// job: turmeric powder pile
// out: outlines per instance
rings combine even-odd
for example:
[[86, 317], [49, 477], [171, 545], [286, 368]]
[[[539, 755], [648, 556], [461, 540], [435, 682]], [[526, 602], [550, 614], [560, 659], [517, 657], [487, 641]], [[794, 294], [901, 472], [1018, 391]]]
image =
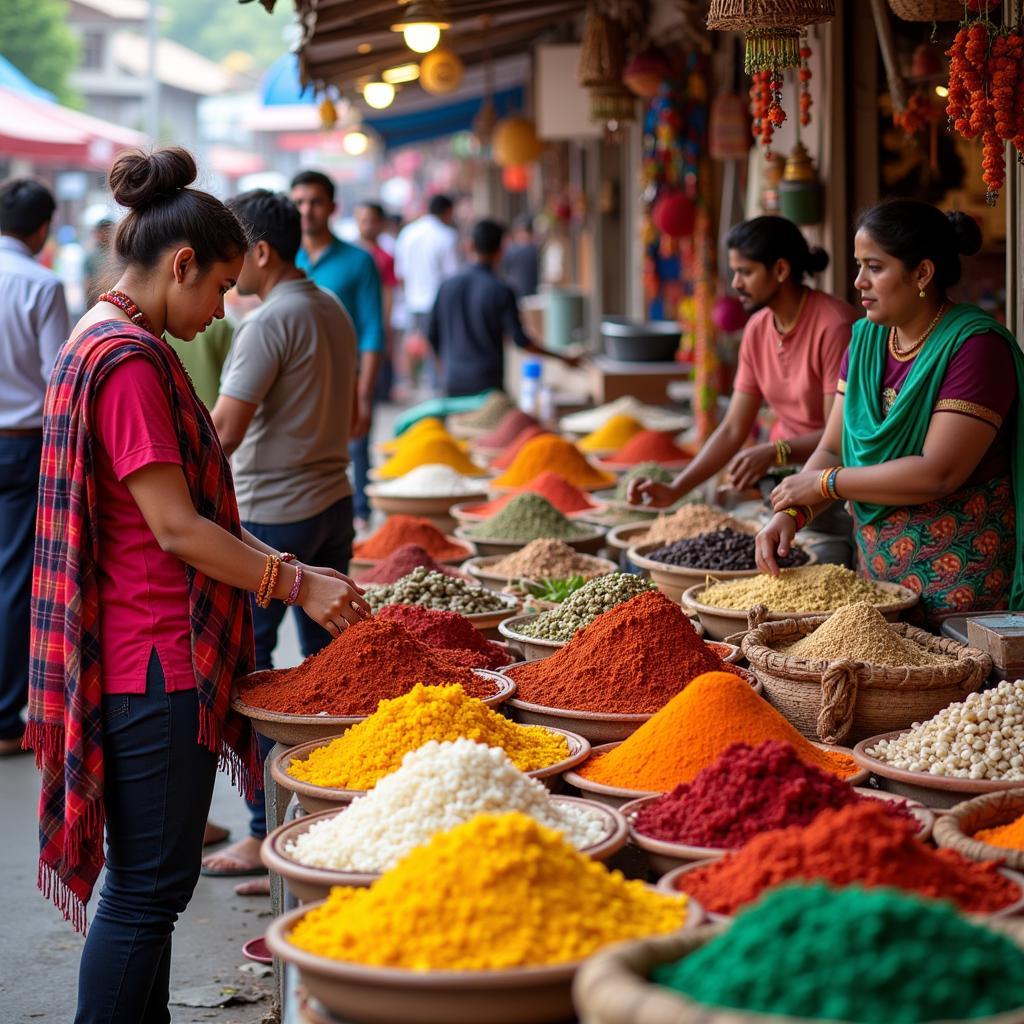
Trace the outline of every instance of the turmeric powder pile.
[[802, 762], [846, 778], [860, 770], [851, 756], [822, 749], [805, 739], [785, 718], [736, 675], [720, 671], [701, 674], [633, 734], [614, 749], [590, 758], [578, 773], [593, 782], [636, 791], [667, 792], [679, 784], [691, 782], [700, 771], [715, 763], [724, 750], [735, 742], [755, 746], [769, 739], [790, 743]]
[[302, 917], [287, 938], [294, 945], [318, 956], [376, 966], [414, 970], [495, 970], [575, 962], [614, 942], [672, 932], [683, 926], [687, 912], [685, 897], [663, 895], [577, 852], [560, 835], [519, 812], [498, 815], [482, 814], [414, 849], [369, 888], [334, 887], [327, 901]]
[[1024, 814], [1003, 825], [983, 829], [976, 832], [972, 838], [980, 842], [1005, 849], [1018, 850], [1024, 850]]
[[430, 686], [419, 684], [403, 696], [380, 702], [376, 712], [341, 736], [314, 750], [306, 760], [292, 760], [287, 772], [298, 780], [325, 787], [360, 790], [369, 790], [384, 776], [398, 769], [405, 755], [432, 740], [441, 742], [467, 738], [488, 746], [502, 748], [520, 771], [532, 771], [547, 767], [569, 757], [568, 743], [564, 737], [542, 727], [518, 725], [491, 710], [479, 700], [468, 696], [460, 685]]
[[485, 470], [474, 463], [456, 441], [448, 436], [435, 433], [427, 433], [421, 436], [413, 438], [398, 451], [397, 451], [377, 470], [381, 479], [388, 480], [400, 477], [422, 465], [446, 465], [465, 476], [485, 476]]

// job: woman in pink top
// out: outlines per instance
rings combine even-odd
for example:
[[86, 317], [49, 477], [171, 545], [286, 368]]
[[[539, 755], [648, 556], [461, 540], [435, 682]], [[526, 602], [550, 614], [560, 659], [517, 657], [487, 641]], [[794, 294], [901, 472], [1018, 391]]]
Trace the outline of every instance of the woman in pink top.
[[[797, 226], [782, 217], [764, 216], [735, 225], [727, 236], [733, 287], [751, 316], [744, 330], [734, 390], [726, 416], [691, 463], [668, 485], [642, 477], [630, 484], [629, 502], [660, 507], [668, 506], [724, 469], [731, 484], [740, 491], [754, 486], [773, 467], [804, 462], [816, 448], [835, 397], [841, 361], [849, 343], [855, 312], [848, 304], [807, 286], [804, 278], [822, 272], [828, 265], [828, 254], [819, 248], [811, 249]], [[775, 421], [768, 442], [745, 448], [763, 403], [774, 413]]]
[[85, 907], [105, 859], [107, 874], [82, 956], [76, 1024], [167, 1024], [172, 925], [190, 900], [200, 869], [204, 825], [219, 760], [250, 791], [259, 783], [249, 723], [230, 712], [230, 688], [254, 663], [250, 593], [296, 604], [334, 636], [370, 612], [357, 587], [335, 570], [302, 566], [252, 537], [240, 527], [230, 472], [211, 421], [163, 331], [188, 341], [224, 313], [223, 294], [235, 284], [248, 242], [236, 218], [214, 197], [189, 187], [197, 173], [191, 156], [179, 148], [120, 156], [109, 174], [114, 198], [130, 211], [117, 230], [114, 248], [123, 271], [118, 281], [79, 322], [58, 358], [47, 392], [32, 607], [32, 666], [27, 745], [34, 747], [42, 773], [40, 886], [80, 930], [85, 930]]

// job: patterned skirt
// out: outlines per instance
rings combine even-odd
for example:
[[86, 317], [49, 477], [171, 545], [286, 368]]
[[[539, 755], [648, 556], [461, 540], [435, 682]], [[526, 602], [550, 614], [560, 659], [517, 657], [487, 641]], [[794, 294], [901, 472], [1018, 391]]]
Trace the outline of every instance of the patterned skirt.
[[857, 523], [855, 533], [860, 571], [871, 579], [901, 584], [921, 594], [920, 607], [925, 628], [936, 629], [945, 615], [958, 612], [1006, 609], [1014, 571], [1016, 548], [1014, 495], [1009, 478], [1001, 477], [980, 485], [966, 486], [942, 500], [921, 505], [893, 508], [886, 518], [870, 525]]

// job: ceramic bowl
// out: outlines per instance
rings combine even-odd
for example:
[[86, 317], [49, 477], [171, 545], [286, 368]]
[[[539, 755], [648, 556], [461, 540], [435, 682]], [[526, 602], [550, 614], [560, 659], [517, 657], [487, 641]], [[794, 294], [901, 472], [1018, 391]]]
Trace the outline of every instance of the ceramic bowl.
[[[478, 555], [508, 555], [520, 550], [530, 541], [526, 540], [510, 540], [479, 537], [468, 532], [470, 528], [466, 526], [458, 526], [455, 531], [455, 537], [465, 543], [472, 543]], [[584, 554], [594, 554], [603, 547], [605, 532], [605, 528], [580, 524], [580, 529], [586, 531], [576, 538], [561, 538], [571, 547]]]
[[[305, 905], [276, 919], [267, 930], [267, 943], [274, 955], [298, 969], [304, 987], [327, 1011], [338, 1015], [351, 1024], [551, 1024], [573, 1018], [571, 991], [573, 979], [583, 961], [540, 967], [516, 968], [500, 971], [418, 971], [367, 966], [329, 959], [300, 950], [288, 941], [289, 933], [301, 917], [318, 904]], [[687, 915], [678, 933], [694, 929], [704, 918], [698, 901], [689, 901]]]
[[452, 507], [462, 502], [483, 501], [486, 497], [486, 488], [482, 485], [479, 493], [469, 495], [447, 496], [428, 496], [408, 497], [380, 494], [379, 484], [369, 484], [365, 489], [371, 508], [386, 516], [397, 515], [409, 515], [428, 520], [438, 529], [447, 534], [458, 524], [458, 520], [451, 514]]
[[[704, 604], [700, 599], [708, 584], [704, 582], [693, 586], [683, 592], [682, 601], [684, 607], [697, 613], [709, 636], [715, 639], [722, 639], [747, 628], [749, 609], [728, 609]], [[918, 602], [920, 596], [908, 588], [895, 584], [876, 581], [876, 586], [893, 594], [896, 601], [892, 604], [875, 606], [888, 621], [895, 621]], [[802, 612], [769, 612], [768, 620], [777, 621], [788, 619], [798, 619], [831, 613], [827, 611], [806, 611]]]
[[[255, 731], [276, 742], [291, 745], [338, 736], [345, 732], [352, 726], [365, 719], [369, 715], [342, 716], [286, 714], [270, 711], [247, 704], [236, 691], [232, 701], [232, 709], [251, 719]], [[515, 687], [509, 678], [502, 673], [484, 669], [474, 669], [475, 673], [486, 678], [494, 684], [495, 693], [482, 699], [485, 704], [496, 709], [514, 693]], [[240, 682], [255, 681], [281, 674], [290, 670], [266, 670], [242, 677]]]
[[[300, 804], [307, 813], [312, 814], [320, 811], [337, 809], [339, 804], [347, 804], [368, 791], [321, 786], [303, 781], [291, 776], [288, 770], [292, 761], [299, 761], [307, 758], [317, 749], [324, 746], [336, 737], [330, 737], [301, 744], [284, 751], [270, 761], [271, 776], [281, 787], [295, 794]], [[548, 731], [560, 734], [566, 739], [569, 752], [567, 757], [551, 765], [524, 773], [542, 782], [549, 789], [554, 791], [562, 787], [561, 776], [585, 761], [590, 754], [591, 744], [583, 737], [562, 728], [547, 727]]]
[[[287, 846], [315, 824], [344, 813], [347, 808], [343, 807], [306, 816], [284, 824], [269, 834], [261, 847], [261, 857], [267, 868], [282, 876], [297, 899], [307, 902], [326, 898], [332, 886], [367, 887], [380, 877], [380, 872], [356, 872], [313, 867], [302, 864], [287, 852]], [[603, 818], [604, 834], [600, 842], [579, 850], [594, 860], [604, 861], [616, 854], [625, 844], [627, 837], [627, 826], [623, 816], [608, 806], [574, 797], [554, 795], [550, 798], [555, 804], [567, 807], [585, 807]]]
[[866, 752], [883, 739], [893, 739], [910, 730], [900, 730], [869, 737], [855, 745], [853, 755], [861, 766], [878, 778], [880, 784], [885, 790], [919, 801], [927, 807], [946, 809], [973, 797], [995, 792], [1024, 789], [1024, 781], [976, 780], [941, 776], [898, 769]]

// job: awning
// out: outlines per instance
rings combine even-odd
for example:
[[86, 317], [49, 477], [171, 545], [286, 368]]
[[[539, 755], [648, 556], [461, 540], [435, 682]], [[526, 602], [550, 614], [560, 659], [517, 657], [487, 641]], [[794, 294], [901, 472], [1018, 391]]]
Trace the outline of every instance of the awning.
[[125, 149], [145, 145], [146, 137], [141, 133], [110, 124], [104, 121], [65, 107], [0, 87], [0, 156], [28, 158], [40, 163], [85, 169], [106, 170], [117, 153]]

